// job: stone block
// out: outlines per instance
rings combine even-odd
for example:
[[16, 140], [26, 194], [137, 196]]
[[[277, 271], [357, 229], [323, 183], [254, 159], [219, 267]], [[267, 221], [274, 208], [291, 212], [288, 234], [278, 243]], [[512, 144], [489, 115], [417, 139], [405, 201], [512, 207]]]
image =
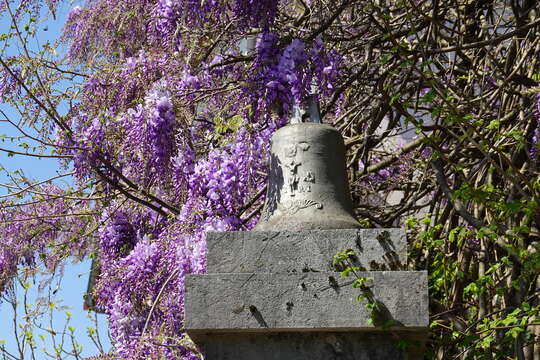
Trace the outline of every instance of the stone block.
[[[371, 331], [382, 328], [394, 331], [417, 331], [426, 329], [428, 325], [427, 273], [423, 271], [375, 271], [373, 272], [360, 272], [358, 276], [374, 279], [367, 282], [369, 291], [352, 288], [353, 277], [345, 278], [331, 272], [314, 272], [295, 274], [246, 273], [187, 275], [186, 280], [185, 317], [185, 327], [190, 336], [200, 333], [284, 332], [327, 331]], [[371, 303], [377, 303], [379, 311], [373, 313], [366, 308], [367, 300], [356, 300], [359, 294], [365, 294]]]
[[406, 264], [406, 237], [404, 231], [400, 229], [379, 229], [322, 230], [267, 232], [216, 232], [207, 234], [207, 245], [208, 249], [207, 264], [207, 273], [251, 273], [260, 272], [283, 273], [299, 273], [307, 271], [333, 271], [331, 262], [335, 254], [346, 249], [353, 249], [356, 253], [355, 265], [360, 266], [368, 270], [396, 270], [402, 268], [401, 264]]
[[286, 333], [274, 333], [266, 334], [260, 333], [228, 334], [196, 335], [195, 338], [205, 359], [226, 360], [417, 360], [422, 359], [422, 344], [425, 340], [426, 334], [380, 333], [350, 332], [307, 332], [301, 333], [290, 332]]

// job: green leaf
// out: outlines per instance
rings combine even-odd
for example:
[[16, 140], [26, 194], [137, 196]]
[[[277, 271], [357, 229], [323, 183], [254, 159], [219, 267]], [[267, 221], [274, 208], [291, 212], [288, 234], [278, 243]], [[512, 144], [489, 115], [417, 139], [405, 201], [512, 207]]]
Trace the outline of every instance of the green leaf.
[[487, 129], [492, 130], [494, 130], [499, 129], [500, 125], [500, 121], [498, 120], [493, 120], [488, 124]]
[[517, 326], [516, 326], [507, 331], [506, 334], [508, 336], [510, 336], [515, 339], [516, 338], [523, 332], [523, 329], [521, 327]]
[[353, 288], [362, 288], [367, 286], [366, 283], [370, 281], [372, 281], [375, 279], [372, 277], [360, 277], [356, 279], [355, 280], [352, 285]]
[[405, 225], [406, 229], [413, 229], [417, 224], [417, 219], [413, 217], [410, 217], [412, 218], [408, 218], [405, 222]]
[[389, 102], [390, 105], [394, 104], [400, 97], [401, 96], [398, 92], [398, 94], [394, 94], [391, 98]]

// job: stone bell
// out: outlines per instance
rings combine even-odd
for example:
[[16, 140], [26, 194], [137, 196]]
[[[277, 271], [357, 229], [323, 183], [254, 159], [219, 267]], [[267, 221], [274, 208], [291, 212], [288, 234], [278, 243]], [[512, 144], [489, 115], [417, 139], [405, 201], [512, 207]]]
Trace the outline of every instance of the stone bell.
[[[309, 101], [309, 113], [303, 115], [297, 108], [290, 124], [276, 131], [271, 140], [270, 165], [266, 199], [259, 222], [253, 230], [257, 231], [332, 229], [346, 229], [361, 228], [360, 224], [354, 217], [346, 170], [344, 141], [340, 133], [330, 125], [321, 123], [319, 109], [316, 97], [312, 96]], [[302, 122], [301, 117], [309, 117], [312, 122]]]

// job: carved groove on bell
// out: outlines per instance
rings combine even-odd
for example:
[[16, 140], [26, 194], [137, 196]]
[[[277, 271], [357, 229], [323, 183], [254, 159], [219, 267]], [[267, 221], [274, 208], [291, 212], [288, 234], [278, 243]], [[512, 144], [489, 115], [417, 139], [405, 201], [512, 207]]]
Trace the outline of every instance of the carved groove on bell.
[[360, 224], [355, 219], [352, 212], [352, 205], [346, 172], [344, 140], [336, 129], [328, 125], [317, 123], [297, 123], [288, 125], [278, 130], [272, 137], [269, 174], [266, 201], [261, 214], [261, 218], [254, 231], [360, 228]]

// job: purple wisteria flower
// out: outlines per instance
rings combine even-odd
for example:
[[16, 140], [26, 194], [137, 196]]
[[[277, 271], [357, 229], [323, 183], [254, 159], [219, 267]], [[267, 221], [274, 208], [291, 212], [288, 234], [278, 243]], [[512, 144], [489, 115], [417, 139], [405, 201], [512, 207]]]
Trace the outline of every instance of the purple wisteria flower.
[[134, 246], [137, 240], [135, 230], [133, 226], [130, 222], [125, 212], [119, 210], [114, 213], [110, 219], [108, 214], [105, 214], [104, 218], [107, 223], [100, 231], [100, 249], [105, 262], [111, 260], [119, 256], [126, 256]]
[[16, 68], [12, 68], [11, 72], [6, 69], [0, 69], [0, 103], [5, 102], [10, 98], [14, 98], [21, 94], [21, 86], [17, 80], [17, 78], [21, 79], [21, 73], [20, 69]]

